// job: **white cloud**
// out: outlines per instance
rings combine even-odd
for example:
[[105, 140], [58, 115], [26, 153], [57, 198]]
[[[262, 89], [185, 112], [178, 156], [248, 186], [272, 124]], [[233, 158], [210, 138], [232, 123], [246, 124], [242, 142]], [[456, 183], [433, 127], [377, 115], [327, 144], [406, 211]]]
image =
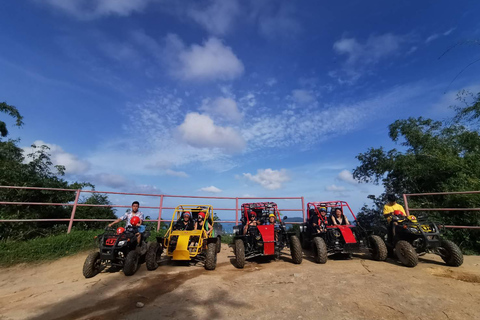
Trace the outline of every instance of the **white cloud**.
[[212, 34], [219, 35], [226, 34], [233, 26], [234, 20], [240, 15], [240, 7], [237, 0], [210, 0], [208, 7], [201, 7], [202, 5], [198, 3], [195, 7], [190, 8], [187, 13], [192, 19], [203, 27]]
[[233, 99], [229, 98], [224, 98], [220, 97], [212, 101], [205, 99], [202, 103], [200, 110], [204, 111], [208, 114], [214, 116], [218, 116], [226, 120], [239, 121], [242, 119], [243, 115], [239, 111], [237, 107], [237, 103]]
[[243, 176], [249, 180], [257, 183], [267, 189], [273, 190], [281, 188], [283, 183], [289, 181], [290, 179], [286, 170], [285, 169], [277, 170], [273, 170], [269, 168], [267, 169], [258, 169], [256, 176], [249, 173], [243, 173]]
[[95, 184], [99, 184], [104, 186], [113, 188], [122, 189], [126, 187], [131, 184], [126, 178], [120, 175], [116, 174], [100, 173], [102, 174], [98, 174], [90, 176], [89, 176], [88, 180], [92, 181]]
[[342, 38], [334, 43], [333, 48], [337, 54], [347, 56], [342, 70], [331, 71], [329, 75], [338, 79], [339, 83], [352, 83], [358, 80], [366, 70], [367, 66], [371, 66], [388, 57], [398, 53], [400, 46], [406, 39], [402, 36], [396, 35], [389, 33], [377, 36], [371, 35], [364, 43], [360, 43], [356, 38]]
[[242, 151], [245, 147], [245, 141], [232, 127], [223, 127], [215, 125], [213, 120], [208, 115], [204, 115], [194, 112], [187, 114], [183, 123], [178, 128], [182, 140], [192, 146], [201, 148], [205, 147], [212, 148], [220, 148], [232, 153]]
[[170, 69], [170, 73], [176, 77], [183, 80], [232, 80], [242, 75], [244, 71], [243, 63], [239, 60], [230, 47], [224, 45], [221, 40], [214, 37], [210, 38], [201, 45], [193, 44], [187, 48], [180, 38], [174, 34], [169, 34], [166, 40], [166, 64]]
[[356, 181], [353, 177], [352, 173], [351, 172], [347, 170], [343, 170], [338, 174], [337, 178], [348, 183], [356, 185], [357, 183], [358, 185], [358, 181]]
[[346, 188], [342, 186], [338, 186], [334, 184], [333, 184], [329, 186], [327, 186], [325, 187], [325, 191], [340, 192], [346, 191]]
[[222, 190], [212, 185], [213, 186], [205, 187], [204, 187], [198, 190], [201, 191], [211, 193], [218, 193], [222, 192]]
[[316, 99], [314, 94], [312, 91], [308, 90], [298, 89], [294, 89], [296, 90], [292, 90], [292, 96], [295, 102], [302, 104], [307, 104], [312, 102]]
[[[90, 168], [90, 163], [87, 161], [79, 159], [76, 155], [67, 152], [63, 150], [60, 146], [53, 144], [48, 143], [38, 140], [32, 143], [38, 147], [45, 145], [50, 149], [46, 152], [50, 154], [50, 157], [53, 165], [61, 165], [65, 166], [65, 174], [83, 174], [87, 172]], [[29, 162], [32, 160], [26, 156], [36, 150], [31, 147], [24, 147], [23, 150], [25, 157], [25, 162]]]
[[140, 12], [144, 10], [149, 3], [156, 0], [103, 0], [99, 1], [83, 0], [34, 0], [63, 11], [80, 19], [90, 19], [97, 18], [101, 16], [115, 15], [122, 16], [127, 16], [134, 12]]
[[164, 172], [168, 175], [172, 176], [186, 178], [190, 176], [186, 173], [182, 171], [177, 171], [169, 169], [168, 169]]
[[406, 52], [406, 55], [409, 55], [415, 52], [415, 50], [416, 52], [418, 48], [417, 46], [413, 46], [409, 49], [410, 50]]
[[252, 11], [251, 16], [256, 18], [258, 22], [259, 33], [265, 37], [270, 39], [279, 38], [292, 37], [300, 33], [302, 28], [299, 22], [294, 17], [295, 13], [295, 9], [293, 4], [289, 2], [257, 1], [252, 1]]
[[267, 85], [271, 87], [275, 85], [277, 83], [277, 79], [275, 78], [269, 78], [266, 82]]
[[441, 37], [442, 36], [447, 36], [451, 34], [456, 28], [452, 28], [440, 34], [436, 33], [429, 36], [425, 41], [427, 44]]

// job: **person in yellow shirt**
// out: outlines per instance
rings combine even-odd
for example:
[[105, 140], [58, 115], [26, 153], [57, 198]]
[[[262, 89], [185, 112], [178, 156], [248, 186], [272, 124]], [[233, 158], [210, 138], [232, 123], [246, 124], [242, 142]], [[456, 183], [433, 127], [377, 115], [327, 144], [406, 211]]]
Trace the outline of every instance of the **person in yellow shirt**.
[[399, 215], [408, 216], [405, 211], [405, 210], [402, 205], [396, 203], [397, 197], [393, 194], [388, 194], [387, 197], [388, 203], [384, 205], [383, 214], [389, 224], [388, 241], [389, 242], [391, 242], [395, 237], [395, 227], [398, 223], [392, 220], [393, 215]]
[[400, 214], [404, 216], [408, 216], [407, 215], [402, 205], [396, 203], [396, 196], [393, 194], [388, 194], [387, 197], [388, 203], [384, 205], [383, 212], [384, 216], [387, 220], [389, 223], [392, 219], [393, 214], [394, 215], [398, 215]]

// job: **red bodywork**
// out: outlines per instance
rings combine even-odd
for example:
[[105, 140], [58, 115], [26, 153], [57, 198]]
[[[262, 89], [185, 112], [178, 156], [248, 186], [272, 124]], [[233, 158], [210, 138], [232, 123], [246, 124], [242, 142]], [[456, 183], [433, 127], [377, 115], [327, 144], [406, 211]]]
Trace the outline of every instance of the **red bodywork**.
[[112, 238], [108, 238], [106, 241], [106, 245], [109, 246], [113, 246], [115, 243], [117, 239], [116, 237], [110, 237]]
[[275, 254], [275, 240], [274, 229], [274, 225], [259, 225], [257, 227], [262, 237], [264, 245], [264, 254], [267, 255], [271, 255]]
[[356, 239], [351, 229], [352, 225], [340, 225], [334, 226], [328, 225], [326, 220], [320, 215], [318, 207], [335, 208], [340, 207], [345, 214], [345, 209], [348, 208], [351, 214], [356, 222], [356, 217], [347, 202], [343, 201], [326, 201], [322, 202], [309, 202], [307, 205], [307, 216], [308, 222], [310, 219], [310, 209], [314, 209], [315, 214], [319, 215], [320, 217], [326, 224], [329, 229], [335, 228], [339, 230], [346, 244], [357, 243]]
[[337, 228], [341, 233], [346, 244], [356, 243], [356, 239], [352, 231], [350, 226], [340, 225], [342, 226], [329, 226], [326, 228]]

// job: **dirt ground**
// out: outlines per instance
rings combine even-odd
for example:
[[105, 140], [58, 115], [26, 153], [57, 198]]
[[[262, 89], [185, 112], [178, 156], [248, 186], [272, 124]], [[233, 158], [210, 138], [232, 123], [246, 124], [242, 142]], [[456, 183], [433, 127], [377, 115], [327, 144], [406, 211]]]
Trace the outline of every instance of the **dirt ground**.
[[[87, 253], [80, 254], [49, 263], [31, 266], [23, 265], [0, 269], [0, 319], [179, 319], [193, 318], [200, 319], [390, 319], [480, 319], [480, 256], [466, 256], [464, 265], [458, 268], [447, 267], [439, 257], [432, 255], [423, 256], [416, 268], [407, 268], [390, 259], [386, 262], [376, 262], [363, 255], [354, 256], [351, 260], [331, 259], [324, 265], [315, 264], [309, 256], [305, 255], [302, 265], [293, 265], [287, 252], [279, 261], [258, 260], [248, 263], [243, 270], [237, 269], [232, 265], [234, 256], [231, 249], [224, 244], [215, 271], [205, 271], [201, 263], [194, 265], [177, 264], [167, 260], [155, 271], [147, 271], [143, 264], [134, 276], [127, 277], [120, 271], [104, 272], [90, 279], [85, 279], [82, 274], [82, 266]], [[136, 308], [137, 301], [145, 304], [143, 308]]]

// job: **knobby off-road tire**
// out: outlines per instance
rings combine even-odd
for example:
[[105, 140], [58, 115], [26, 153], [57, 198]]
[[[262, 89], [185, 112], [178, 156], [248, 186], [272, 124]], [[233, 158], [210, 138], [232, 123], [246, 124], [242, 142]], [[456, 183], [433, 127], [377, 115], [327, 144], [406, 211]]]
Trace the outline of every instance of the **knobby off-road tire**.
[[440, 247], [444, 249], [444, 255], [441, 256], [442, 258], [448, 266], [452, 266], [457, 267], [462, 265], [463, 263], [463, 255], [460, 249], [456, 244], [449, 240], [442, 240], [441, 243]]
[[157, 242], [151, 242], [145, 256], [146, 265], [147, 269], [151, 271], [157, 269], [159, 265], [159, 261], [162, 253], [162, 249], [159, 243]]
[[208, 270], [213, 270], [216, 268], [217, 256], [217, 244], [212, 242], [208, 244], [207, 249], [205, 261], [205, 269]]
[[216, 250], [218, 254], [221, 250], [221, 237], [219, 236], [217, 236]]
[[313, 242], [314, 259], [316, 263], [325, 264], [327, 261], [327, 257], [328, 253], [326, 244], [322, 237], [314, 237]]
[[418, 263], [418, 256], [415, 250], [412, 245], [408, 242], [403, 240], [399, 240], [395, 246], [395, 252], [398, 258], [401, 262], [404, 265], [408, 267], [415, 267]]
[[299, 238], [296, 236], [294, 235], [290, 237], [290, 246], [291, 256], [294, 264], [301, 264], [302, 260], [303, 257], [301, 244]]
[[382, 239], [382, 238], [376, 235], [371, 235], [369, 238], [371, 249], [372, 258], [377, 261], [384, 261], [387, 259], [388, 251], [385, 243]]
[[93, 277], [99, 273], [101, 265], [100, 254], [99, 252], [91, 252], [87, 257], [84, 263], [83, 270], [83, 274], [85, 278], [89, 278]]
[[241, 269], [244, 268], [245, 264], [245, 250], [244, 243], [242, 239], [236, 239], [234, 244], [235, 256], [236, 260], [235, 265], [236, 267]]
[[139, 262], [139, 255], [134, 249], [127, 254], [123, 268], [123, 271], [126, 276], [130, 276], [134, 274], [137, 270]]

